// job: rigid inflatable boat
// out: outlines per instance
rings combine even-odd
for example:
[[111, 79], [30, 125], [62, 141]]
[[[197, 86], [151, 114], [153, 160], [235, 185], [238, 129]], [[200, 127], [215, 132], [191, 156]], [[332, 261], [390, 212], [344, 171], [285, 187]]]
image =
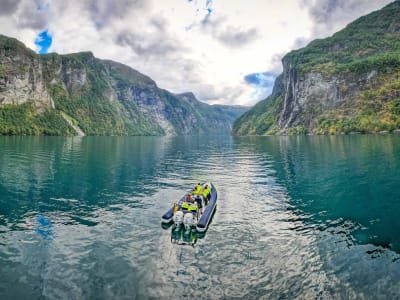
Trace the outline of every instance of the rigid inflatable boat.
[[161, 219], [162, 223], [167, 224], [174, 221], [174, 225], [178, 228], [182, 226], [187, 230], [195, 228], [197, 232], [205, 232], [207, 229], [216, 208], [217, 202], [217, 191], [211, 182], [201, 184], [203, 189], [206, 185], [211, 188], [209, 199], [207, 202], [206, 199], [200, 199], [203, 201], [202, 207], [203, 205], [202, 214], [200, 208], [194, 209], [190, 209], [190, 205], [187, 200], [192, 196], [191, 191], [186, 192], [184, 196], [176, 203], [163, 215]]

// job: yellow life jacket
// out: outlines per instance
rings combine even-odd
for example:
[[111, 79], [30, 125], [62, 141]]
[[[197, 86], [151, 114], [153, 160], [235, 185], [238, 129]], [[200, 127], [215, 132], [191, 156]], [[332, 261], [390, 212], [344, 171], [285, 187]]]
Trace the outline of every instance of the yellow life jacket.
[[198, 195], [200, 195], [202, 190], [202, 186], [200, 184], [195, 187], [195, 192], [194, 190], [193, 194]]
[[190, 205], [189, 204], [189, 209], [187, 210], [192, 211], [196, 211], [198, 208], [198, 206], [196, 202], [194, 203]]
[[196, 202], [195, 203], [191, 203], [184, 201], [186, 202], [183, 202], [181, 206], [183, 210], [184, 209], [190, 211], [196, 211], [198, 208], [198, 206]]
[[208, 185], [208, 187], [204, 189], [203, 193], [203, 197], [205, 198], [211, 193], [211, 189]]

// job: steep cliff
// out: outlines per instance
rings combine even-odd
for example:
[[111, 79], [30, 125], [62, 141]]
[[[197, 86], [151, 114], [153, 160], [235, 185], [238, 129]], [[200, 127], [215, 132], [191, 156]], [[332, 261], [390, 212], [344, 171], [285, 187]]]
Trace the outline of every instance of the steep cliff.
[[69, 135], [74, 134], [85, 135], [182, 135], [221, 132], [229, 133], [234, 119], [247, 109], [246, 108], [218, 107], [199, 102], [191, 93], [179, 95], [160, 89], [152, 79], [123, 64], [111, 61], [97, 59], [89, 52], [61, 55], [55, 54], [37, 55], [17, 40], [0, 35], [0, 134], [36, 134]]
[[238, 119], [233, 126], [233, 133], [238, 135], [255, 134], [279, 134], [304, 133], [333, 134], [338, 133], [391, 131], [400, 127], [400, 1], [396, 1], [382, 9], [360, 18], [329, 38], [311, 42], [307, 47], [291, 52], [283, 58], [283, 73], [276, 81], [274, 91], [271, 96], [257, 105]]

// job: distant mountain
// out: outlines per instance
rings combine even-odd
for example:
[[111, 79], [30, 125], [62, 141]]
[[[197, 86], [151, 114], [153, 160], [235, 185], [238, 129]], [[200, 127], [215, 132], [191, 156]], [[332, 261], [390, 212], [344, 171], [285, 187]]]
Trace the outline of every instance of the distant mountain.
[[152, 79], [125, 65], [113, 61], [96, 59], [91, 52], [86, 52], [64, 55], [53, 54], [38, 55], [17, 40], [0, 35], [0, 134], [89, 135], [183, 135], [230, 132], [233, 121], [248, 109], [244, 107], [216, 106], [208, 105], [197, 100], [192, 93], [177, 95], [159, 88]]
[[233, 125], [233, 134], [239, 135], [288, 134], [314, 133], [319, 134], [331, 134], [355, 132], [368, 132], [391, 131], [400, 128], [400, 1], [395, 1], [382, 9], [360, 18], [329, 38], [312, 41], [307, 47], [289, 53], [283, 59], [283, 72], [276, 80], [273, 92], [266, 100], [262, 101], [238, 119]]

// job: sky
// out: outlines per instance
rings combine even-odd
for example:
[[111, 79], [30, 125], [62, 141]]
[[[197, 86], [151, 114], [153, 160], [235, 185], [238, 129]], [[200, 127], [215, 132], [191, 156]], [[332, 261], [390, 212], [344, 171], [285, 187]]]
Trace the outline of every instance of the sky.
[[288, 52], [305, 46], [314, 39], [328, 37], [359, 17], [381, 8], [392, 1], [388, 0], [214, 0], [25, 0], [0, 0], [0, 34], [17, 38], [38, 53], [56, 52], [62, 54], [84, 51], [92, 51], [96, 57], [121, 62], [152, 78], [159, 87], [175, 93], [192, 92], [199, 100], [210, 104], [253, 105], [270, 94], [276, 77], [282, 72], [281, 58]]

